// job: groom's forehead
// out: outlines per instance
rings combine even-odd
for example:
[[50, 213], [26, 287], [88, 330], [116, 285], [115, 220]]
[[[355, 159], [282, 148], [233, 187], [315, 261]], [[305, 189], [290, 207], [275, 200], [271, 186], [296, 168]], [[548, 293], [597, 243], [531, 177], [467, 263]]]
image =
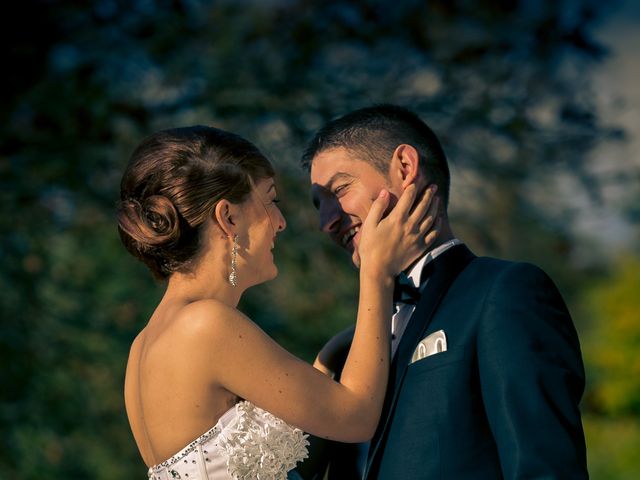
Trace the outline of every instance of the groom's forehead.
[[346, 179], [344, 177], [358, 178], [358, 164], [363, 162], [353, 157], [353, 154], [343, 147], [337, 147], [319, 152], [314, 158], [311, 164], [310, 175], [312, 183], [316, 183], [328, 187], [337, 181]]

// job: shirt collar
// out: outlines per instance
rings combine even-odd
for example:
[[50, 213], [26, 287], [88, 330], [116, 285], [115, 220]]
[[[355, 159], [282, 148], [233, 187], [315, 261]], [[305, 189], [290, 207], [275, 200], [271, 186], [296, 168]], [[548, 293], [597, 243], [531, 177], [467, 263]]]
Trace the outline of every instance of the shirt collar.
[[414, 287], [418, 288], [421, 284], [421, 275], [425, 265], [452, 247], [463, 243], [460, 239], [454, 238], [431, 250], [424, 255], [412, 268], [407, 275]]

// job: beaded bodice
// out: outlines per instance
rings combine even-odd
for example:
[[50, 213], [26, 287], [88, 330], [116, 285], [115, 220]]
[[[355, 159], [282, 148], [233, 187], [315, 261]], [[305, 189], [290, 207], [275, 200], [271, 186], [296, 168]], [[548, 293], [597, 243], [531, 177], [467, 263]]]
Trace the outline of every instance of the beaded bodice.
[[148, 477], [152, 480], [219, 480], [244, 479], [281, 480], [287, 478], [287, 472], [295, 467], [296, 463], [307, 457], [307, 444], [306, 435], [300, 430], [289, 425], [282, 420], [246, 401], [242, 401], [234, 406], [221, 417], [214, 427], [207, 431], [169, 459], [148, 469]]

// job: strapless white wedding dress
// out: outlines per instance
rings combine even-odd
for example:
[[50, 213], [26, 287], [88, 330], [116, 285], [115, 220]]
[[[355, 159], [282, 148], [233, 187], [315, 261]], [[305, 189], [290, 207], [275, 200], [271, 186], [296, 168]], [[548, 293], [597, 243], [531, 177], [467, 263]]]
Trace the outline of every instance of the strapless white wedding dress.
[[242, 401], [223, 414], [214, 427], [207, 431], [169, 459], [148, 469], [148, 478], [154, 480], [234, 480], [239, 479], [282, 480], [287, 478], [287, 473], [294, 468], [297, 463], [307, 457], [308, 438], [300, 429], [292, 427], [282, 420], [246, 401]]

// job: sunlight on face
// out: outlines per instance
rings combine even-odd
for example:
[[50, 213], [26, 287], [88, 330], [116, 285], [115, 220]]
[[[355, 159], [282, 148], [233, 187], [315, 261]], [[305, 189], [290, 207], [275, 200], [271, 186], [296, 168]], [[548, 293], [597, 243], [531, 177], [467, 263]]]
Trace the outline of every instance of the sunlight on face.
[[370, 164], [364, 161], [355, 159], [346, 149], [339, 147], [321, 152], [314, 158], [311, 168], [312, 195], [314, 204], [318, 210], [320, 218], [320, 229], [329, 235], [332, 240], [340, 246], [351, 253], [354, 265], [360, 266], [360, 257], [358, 251], [360, 236], [359, 232], [362, 224], [366, 218], [373, 203], [382, 189], [390, 189], [388, 179]]
[[246, 203], [245, 210], [249, 223], [245, 240], [240, 242], [243, 248], [241, 255], [246, 265], [246, 269], [255, 275], [255, 284], [275, 278], [277, 272], [272, 251], [274, 247], [277, 234], [286, 229], [286, 221], [277, 205], [278, 201], [275, 183], [273, 178], [257, 180], [249, 200]]

